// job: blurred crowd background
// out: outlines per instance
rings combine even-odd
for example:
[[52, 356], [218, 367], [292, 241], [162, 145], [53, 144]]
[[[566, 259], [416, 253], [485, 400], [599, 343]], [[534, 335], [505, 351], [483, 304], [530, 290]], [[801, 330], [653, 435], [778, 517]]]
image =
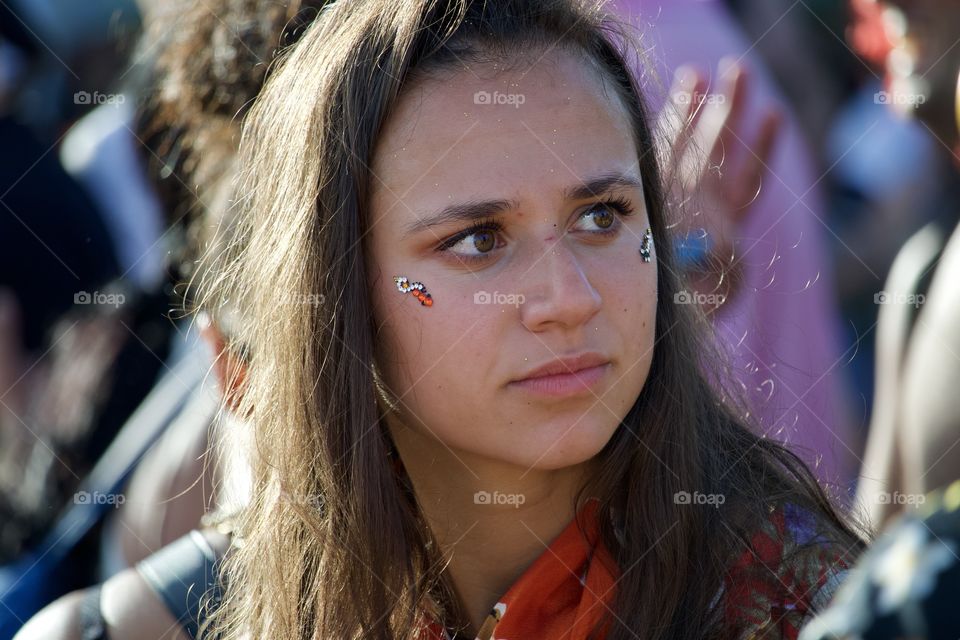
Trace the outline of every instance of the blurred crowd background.
[[[294, 37], [324, 3], [244, 0], [0, 0], [0, 601], [0, 640], [11, 637], [30, 616], [57, 597], [108, 579], [202, 525], [228, 475], [209, 453], [218, 400], [207, 375], [220, 338], [207, 322], [184, 316], [205, 236], [227, 208], [220, 186], [228, 174], [241, 120], [279, 47]], [[650, 51], [650, 101], [718, 111], [721, 124], [762, 167], [761, 195], [735, 223], [730, 246], [745, 270], [734, 296], [710, 311], [769, 435], [794, 443], [842, 503], [867, 516], [878, 533], [904, 513], [923, 522], [935, 493], [960, 477], [960, 308], [957, 224], [960, 213], [960, 142], [957, 95], [960, 70], [960, 3], [956, 0], [645, 0], [617, 3], [618, 11], [643, 31]], [[691, 264], [704, 249], [690, 242]], [[960, 488], [943, 498], [960, 504]], [[738, 82], [724, 79], [736, 67]]]

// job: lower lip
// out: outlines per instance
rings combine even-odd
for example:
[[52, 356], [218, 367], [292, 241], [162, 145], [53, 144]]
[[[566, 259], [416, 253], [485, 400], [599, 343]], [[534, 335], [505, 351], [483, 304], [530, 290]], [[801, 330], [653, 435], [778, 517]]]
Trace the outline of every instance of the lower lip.
[[557, 374], [511, 382], [510, 386], [516, 387], [526, 391], [546, 396], [557, 397], [582, 393], [588, 391], [593, 387], [605, 376], [609, 369], [610, 363], [605, 364], [576, 371], [572, 373]]

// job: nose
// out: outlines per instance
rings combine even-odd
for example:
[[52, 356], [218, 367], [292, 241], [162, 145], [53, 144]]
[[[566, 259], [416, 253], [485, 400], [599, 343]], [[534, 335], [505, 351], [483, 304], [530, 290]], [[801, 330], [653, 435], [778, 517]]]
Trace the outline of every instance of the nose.
[[598, 291], [594, 288], [576, 255], [564, 242], [559, 241], [534, 262], [523, 277], [524, 301], [520, 306], [521, 320], [525, 327], [532, 332], [540, 332], [555, 328], [573, 329], [581, 326], [590, 320], [601, 307], [602, 299]]

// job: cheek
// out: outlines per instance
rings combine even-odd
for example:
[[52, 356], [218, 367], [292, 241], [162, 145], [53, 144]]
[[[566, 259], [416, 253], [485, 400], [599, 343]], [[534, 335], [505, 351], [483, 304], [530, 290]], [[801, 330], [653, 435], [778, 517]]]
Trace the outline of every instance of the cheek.
[[401, 397], [404, 422], [413, 427], [426, 425], [437, 434], [449, 424], [462, 424], [460, 414], [475, 415], [478, 407], [493, 400], [486, 396], [497, 382], [492, 376], [498, 356], [497, 343], [498, 319], [489, 315], [497, 312], [474, 304], [470, 289], [462, 293], [439, 285], [432, 288], [433, 307], [423, 307], [414, 298], [407, 299], [398, 292], [395, 300], [387, 299], [382, 305], [389, 314], [381, 332], [381, 364], [384, 380], [394, 394]]
[[658, 265], [655, 259], [648, 263], [643, 261], [634, 243], [629, 243], [625, 251], [619, 251], [613, 256], [605, 256], [589, 265], [589, 278], [603, 300], [601, 315], [604, 324], [613, 332], [618, 342], [610, 345], [623, 353], [629, 351], [647, 351], [653, 344], [658, 293], [657, 275]]
[[644, 263], [642, 273], [628, 281], [613, 306], [617, 324], [621, 327], [628, 342], [646, 350], [652, 347], [655, 332], [656, 312], [658, 300], [657, 273], [656, 263]]
[[[609, 263], [605, 265], [605, 273], [596, 277], [596, 282], [604, 301], [603, 308], [604, 326], [608, 327], [609, 335], [599, 342], [609, 346], [618, 357], [618, 382], [608, 393], [614, 405], [630, 407], [644, 386], [655, 346], [656, 324], [656, 313], [658, 298], [656, 260], [644, 264], [638, 255], [634, 264], [626, 257], [616, 268], [610, 269]], [[632, 264], [631, 268], [623, 269], [622, 264]]]

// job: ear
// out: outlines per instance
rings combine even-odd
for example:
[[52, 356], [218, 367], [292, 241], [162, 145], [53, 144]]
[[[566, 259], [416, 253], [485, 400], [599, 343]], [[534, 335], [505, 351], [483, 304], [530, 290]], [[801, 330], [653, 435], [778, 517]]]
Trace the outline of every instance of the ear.
[[198, 316], [197, 321], [201, 337], [211, 349], [214, 355], [213, 370], [227, 406], [237, 414], [243, 395], [247, 372], [247, 362], [228, 348], [226, 339], [219, 327], [208, 314], [201, 312]]

